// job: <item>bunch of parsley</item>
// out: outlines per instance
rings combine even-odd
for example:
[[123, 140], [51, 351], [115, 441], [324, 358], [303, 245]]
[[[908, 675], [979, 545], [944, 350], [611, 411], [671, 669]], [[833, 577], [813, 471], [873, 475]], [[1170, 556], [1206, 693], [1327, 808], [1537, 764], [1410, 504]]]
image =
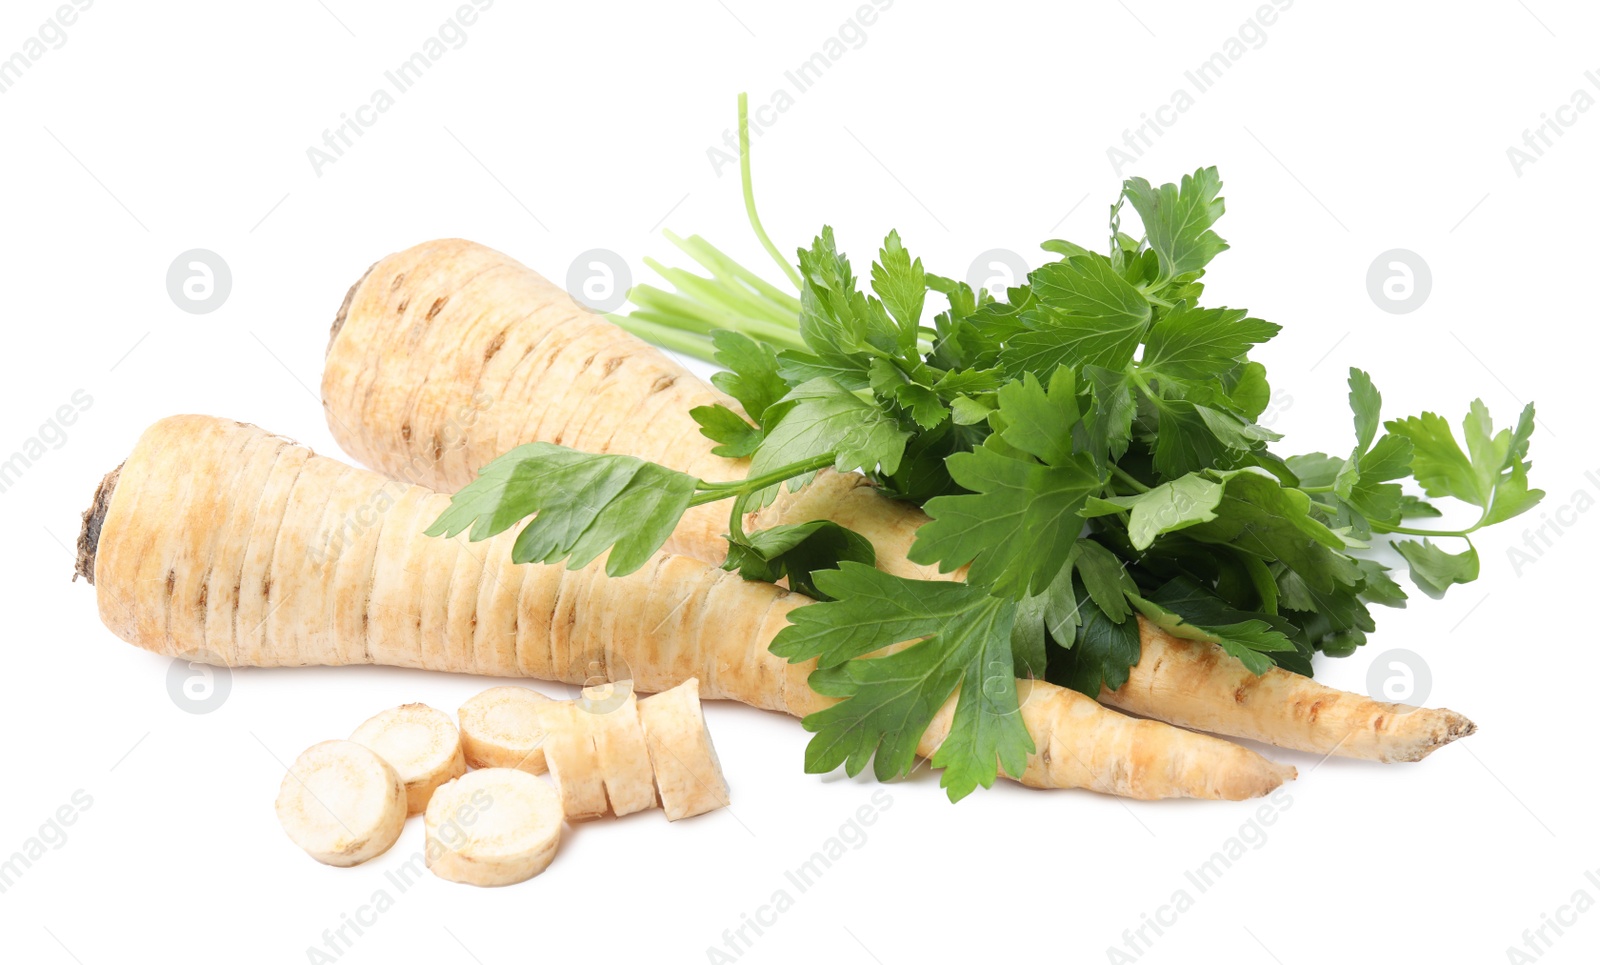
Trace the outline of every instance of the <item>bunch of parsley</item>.
[[[1379, 391], [1359, 368], [1348, 376], [1354, 435], [1349, 454], [1281, 456], [1269, 447], [1281, 437], [1257, 423], [1271, 397], [1266, 372], [1248, 353], [1280, 330], [1242, 309], [1202, 306], [1204, 269], [1228, 246], [1213, 229], [1225, 209], [1215, 168], [1158, 187], [1130, 178], [1112, 208], [1107, 251], [1053, 239], [1041, 247], [1057, 257], [1000, 298], [924, 269], [891, 231], [862, 285], [826, 227], [798, 257], [796, 302], [697, 238], [679, 242], [711, 275], [667, 274], [682, 294], [640, 287], [624, 327], [722, 365], [713, 380], [740, 408], [715, 405], [691, 413], [722, 455], [751, 459], [747, 479], [714, 484], [627, 456], [583, 454], [548, 444], [524, 445], [489, 464], [429, 532], [485, 538], [531, 516], [515, 543], [515, 559], [583, 565], [609, 551], [608, 573], [632, 572], [661, 547], [687, 507], [730, 498], [728, 567], [752, 579], [779, 580], [824, 602], [797, 610], [771, 650], [792, 661], [818, 660], [810, 685], [841, 702], [808, 717], [807, 771], [861, 770], [870, 759], [880, 780], [908, 773], [919, 737], [953, 692], [960, 691], [950, 735], [933, 758], [952, 800], [1021, 769], [1033, 745], [1019, 714], [1016, 677], [1044, 678], [1094, 696], [1123, 684], [1140, 654], [1138, 615], [1181, 637], [1215, 643], [1259, 675], [1274, 666], [1310, 675], [1313, 652], [1348, 656], [1374, 628], [1370, 605], [1404, 606], [1406, 594], [1369, 552], [1384, 535], [1407, 561], [1413, 583], [1434, 596], [1479, 574], [1470, 533], [1528, 510], [1544, 495], [1527, 484], [1533, 406], [1497, 432], [1483, 403], [1474, 402], [1458, 437], [1435, 413], [1381, 423]], [[865, 472], [887, 496], [921, 505], [930, 517], [909, 551], [912, 561], [966, 574], [961, 582], [905, 579], [877, 571], [868, 541], [830, 520], [744, 532], [743, 516], [827, 467]], [[1480, 510], [1466, 529], [1425, 530], [1412, 521], [1441, 514], [1426, 498], [1453, 497]], [[1139, 216], [1142, 238], [1120, 230], [1125, 206]], [[1452, 554], [1432, 539], [1461, 538], [1466, 548]]]

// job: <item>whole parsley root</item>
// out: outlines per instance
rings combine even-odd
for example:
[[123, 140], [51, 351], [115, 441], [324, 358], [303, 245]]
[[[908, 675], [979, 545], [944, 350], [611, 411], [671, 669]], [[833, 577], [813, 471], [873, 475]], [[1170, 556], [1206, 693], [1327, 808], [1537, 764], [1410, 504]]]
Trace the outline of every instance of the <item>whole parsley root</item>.
[[[386, 665], [589, 684], [597, 670], [616, 679], [631, 678], [641, 691], [660, 693], [698, 676], [703, 695], [801, 715], [843, 706], [807, 686], [816, 661], [786, 662], [768, 650], [791, 613], [830, 605], [681, 556], [656, 554], [628, 576], [610, 577], [600, 559], [578, 569], [513, 563], [514, 533], [504, 532], [480, 542], [425, 537], [421, 528], [450, 509], [451, 498], [343, 464], [250, 425], [188, 414], [165, 419], [148, 428], [120, 469], [103, 482], [81, 533], [79, 572], [93, 580], [102, 621], [122, 639], [156, 653], [233, 666]], [[1154, 721], [1129, 719], [1071, 690], [1008, 677], [1003, 680], [1019, 690], [1021, 723], [1035, 748], [1015, 768], [1022, 783], [1037, 787], [1078, 787], [1138, 798], [1244, 799], [1269, 793], [1295, 773], [1240, 746]], [[931, 710], [932, 722], [905, 753], [937, 758], [959, 715], [953, 699]]]
[[[430, 242], [383, 259], [350, 291], [330, 342], [323, 386], [329, 425], [345, 449], [369, 465], [432, 488], [455, 491], [471, 483], [478, 468], [517, 444], [542, 441], [582, 450], [632, 455], [715, 480], [739, 479], [749, 472], [749, 459], [720, 457], [690, 412], [692, 406], [739, 405], [654, 348], [578, 305], [542, 277], [504, 255], [467, 241]], [[1137, 614], [1137, 657], [1120, 687], [1095, 687], [1102, 703], [1169, 723], [1304, 751], [1380, 761], [1415, 761], [1476, 728], [1454, 711], [1388, 704], [1326, 686], [1276, 666], [1257, 674], [1212, 641], [1181, 639]], [[824, 470], [809, 484], [745, 518], [749, 531], [820, 519], [840, 523], [871, 543], [879, 569], [910, 580], [955, 580], [964, 575], [908, 560], [917, 529], [929, 518], [909, 502], [887, 498], [862, 475]], [[713, 563], [728, 556], [726, 513], [708, 504], [691, 508], [665, 543], [669, 550]], [[474, 409], [475, 391], [489, 397]]]

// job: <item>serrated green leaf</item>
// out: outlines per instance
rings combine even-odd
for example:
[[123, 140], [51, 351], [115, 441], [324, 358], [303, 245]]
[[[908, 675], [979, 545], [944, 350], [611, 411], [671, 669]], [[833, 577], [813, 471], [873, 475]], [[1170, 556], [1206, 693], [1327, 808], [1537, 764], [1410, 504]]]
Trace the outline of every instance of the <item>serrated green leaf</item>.
[[712, 406], [701, 406], [691, 409], [689, 414], [700, 427], [701, 434], [719, 444], [711, 449], [714, 454], [729, 458], [741, 458], [749, 456], [759, 445], [763, 437], [761, 430], [724, 405], [719, 403]]
[[826, 570], [834, 570], [847, 561], [873, 566], [876, 558], [873, 546], [866, 538], [832, 520], [814, 520], [803, 523], [780, 525], [746, 535], [741, 539], [729, 538], [730, 548], [721, 568], [740, 573], [745, 579], [775, 582], [787, 579], [789, 588], [817, 599], [829, 598], [815, 584], [816, 573]]
[[760, 426], [764, 412], [787, 393], [789, 386], [779, 374], [776, 351], [768, 344], [759, 343], [741, 333], [719, 329], [710, 335], [716, 350], [712, 361], [730, 371], [714, 373], [711, 377], [712, 384], [738, 402], [748, 416]]
[[516, 447], [480, 470], [479, 477], [452, 497], [450, 506], [425, 530], [426, 535], [452, 537], [470, 529], [469, 537], [473, 542], [497, 535], [521, 520], [534, 516], [514, 541], [512, 555], [514, 562], [565, 562], [575, 570], [609, 550], [606, 571], [615, 577], [639, 569], [667, 540], [686, 509], [698, 483], [694, 478], [629, 456], [588, 454], [542, 442]]
[[1180, 302], [1161, 316], [1149, 330], [1139, 366], [1154, 373], [1180, 379], [1202, 380], [1212, 378], [1228, 370], [1254, 346], [1268, 340], [1280, 331], [1280, 327], [1272, 323], [1249, 317], [1247, 311], [1230, 309], [1204, 309]]
[[1373, 442], [1380, 422], [1381, 396], [1367, 373], [1353, 366], [1349, 371], [1349, 403], [1353, 413], [1357, 440], [1357, 454], [1365, 454]]
[[1130, 667], [1138, 662], [1141, 650], [1138, 620], [1124, 619], [1120, 622], [1111, 620], [1085, 592], [1080, 594], [1079, 623], [1071, 649], [1060, 659], [1061, 670], [1055, 676], [1058, 683], [1098, 700], [1102, 688], [1116, 690], [1126, 683]]
[[[786, 407], [751, 458], [750, 475], [755, 477], [829, 453], [835, 453], [834, 467], [840, 471], [880, 468], [889, 475], [896, 471], [911, 434], [902, 429], [891, 415], [872, 402], [862, 399], [830, 379], [815, 379], [793, 388], [781, 405]], [[765, 505], [778, 491], [775, 484], [753, 497], [752, 506]]]
[[1129, 511], [1128, 534], [1135, 550], [1147, 550], [1157, 537], [1215, 519], [1215, 510], [1223, 495], [1224, 487], [1219, 483], [1196, 474], [1190, 474], [1155, 487], [1144, 493], [1107, 500]]
[[920, 258], [913, 260], [902, 244], [897, 232], [891, 230], [871, 271], [872, 289], [898, 325], [900, 333], [900, 349], [905, 352], [915, 352], [919, 326], [927, 290], [925, 275]]
[[1159, 260], [1162, 278], [1168, 279], [1204, 268], [1214, 256], [1229, 247], [1210, 227], [1225, 213], [1224, 199], [1220, 198], [1221, 180], [1214, 166], [1183, 177], [1180, 184], [1167, 184], [1155, 189], [1143, 178], [1133, 178], [1124, 182], [1123, 194], [1138, 213], [1150, 245]]
[[[922, 734], [952, 693], [961, 688], [950, 732], [932, 762], [945, 771], [941, 781], [954, 801], [978, 786], [990, 786], [1000, 767], [1018, 776], [1034, 746], [1020, 718], [1010, 647], [1016, 606], [965, 584], [888, 577], [857, 564], [845, 564], [841, 570], [819, 573], [819, 585], [837, 600], [797, 609], [773, 643], [773, 651], [794, 661], [813, 655], [838, 661], [812, 675], [813, 686], [841, 702], [805, 718], [804, 726], [815, 734], [806, 751], [807, 772], [824, 773], [843, 765], [854, 776], [872, 759], [876, 776], [884, 781], [909, 773]], [[882, 657], [852, 658], [849, 653], [870, 653], [926, 634], [926, 639]], [[843, 648], [828, 636], [849, 636], [851, 644]]]
[[1021, 379], [1002, 385], [997, 394], [999, 409], [1007, 425], [1001, 434], [1008, 444], [1052, 465], [1069, 462], [1072, 457], [1072, 430], [1079, 418], [1074, 374], [1071, 368], [1061, 366], [1048, 379], [1048, 392], [1036, 376], [1029, 372]]
[[1477, 579], [1479, 572], [1479, 560], [1476, 550], [1469, 544], [1465, 551], [1455, 554], [1448, 553], [1428, 539], [1418, 540], [1398, 540], [1392, 545], [1409, 563], [1411, 579], [1430, 596], [1442, 596], [1452, 584], [1472, 582]]
[[1012, 600], [1043, 591], [1059, 570], [1083, 526], [1080, 512], [1086, 499], [1100, 489], [1100, 479], [1091, 461], [1080, 455], [1058, 466], [1045, 466], [1031, 460], [1005, 455], [986, 445], [973, 451], [953, 454], [945, 461], [953, 479], [969, 493], [934, 498], [924, 506], [931, 520], [919, 528], [908, 556], [917, 563], [938, 564], [945, 573], [970, 563], [969, 582], [991, 588], [996, 594]]

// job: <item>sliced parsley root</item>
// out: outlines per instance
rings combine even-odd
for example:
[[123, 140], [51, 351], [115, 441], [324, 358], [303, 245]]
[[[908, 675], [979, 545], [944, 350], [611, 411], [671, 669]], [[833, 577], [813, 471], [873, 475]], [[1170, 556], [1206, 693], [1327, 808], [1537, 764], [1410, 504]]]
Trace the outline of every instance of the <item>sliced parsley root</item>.
[[[628, 575], [609, 577], [601, 560], [578, 569], [513, 563], [519, 534], [506, 529], [480, 542], [423, 536], [422, 526], [452, 510], [450, 497], [344, 465], [249, 425], [206, 416], [176, 416], [150, 426], [114, 478], [108, 477], [84, 523], [81, 567], [93, 581], [103, 622], [124, 640], [157, 653], [237, 666], [378, 664], [590, 683], [598, 668], [614, 679], [631, 678], [641, 691], [660, 692], [699, 677], [702, 694], [818, 719], [841, 704], [807, 685], [817, 658], [783, 659], [768, 649], [793, 613], [833, 606], [684, 557], [657, 553]], [[984, 699], [964, 708], [947, 694], [911, 713], [909, 754], [935, 758], [985, 743], [1004, 729], [1017, 778], [1033, 787], [1083, 787], [1136, 797], [1244, 798], [1268, 793], [1295, 773], [1244, 748], [1153, 721], [1132, 721], [1079, 694], [1042, 682], [1016, 681], [1003, 660], [973, 690], [1014, 695], [1009, 716], [992, 716]], [[984, 774], [961, 770], [952, 793], [985, 782]], [[404, 816], [403, 790], [394, 779], [395, 808]], [[892, 655], [915, 661], [920, 643]], [[648, 730], [654, 704], [639, 704]], [[969, 599], [955, 602], [974, 612], [985, 608]], [[958, 591], [959, 585], [906, 582]], [[371, 525], [348, 527], [349, 519], [372, 519]]]

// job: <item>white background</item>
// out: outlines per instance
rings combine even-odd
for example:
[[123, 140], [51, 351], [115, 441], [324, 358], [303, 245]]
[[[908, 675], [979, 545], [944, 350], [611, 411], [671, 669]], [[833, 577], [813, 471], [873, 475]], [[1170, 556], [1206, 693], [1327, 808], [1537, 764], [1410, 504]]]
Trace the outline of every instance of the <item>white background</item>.
[[[892, 226], [933, 270], [962, 276], [977, 252], [1006, 247], [1037, 263], [1038, 241], [1063, 235], [1097, 247], [1122, 174], [1162, 181], [1216, 163], [1226, 179], [1228, 252], [1212, 265], [1208, 301], [1247, 308], [1286, 327], [1259, 355], [1275, 379], [1283, 451], [1347, 448], [1346, 367], [1371, 370], [1392, 417], [1435, 407], [1456, 422], [1476, 395], [1504, 422], [1537, 397], [1534, 481], [1550, 493], [1540, 510], [1482, 536], [1483, 580], [1403, 611], [1379, 610], [1380, 632], [1353, 658], [1318, 663], [1324, 680], [1360, 690], [1378, 652], [1400, 646], [1423, 653], [1434, 677], [1429, 701], [1469, 713], [1482, 732], [1418, 765], [1381, 766], [1268, 751], [1302, 770], [1266, 838], [1202, 895], [1184, 877], [1254, 817], [1256, 803], [1138, 802], [1005, 784], [951, 807], [927, 771], [888, 789], [893, 805], [740, 960], [898, 964], [1029, 953], [1038, 961], [1095, 962], [1184, 887], [1196, 900], [1139, 960], [1153, 962], [1498, 961], [1581, 889], [1599, 899], [1600, 836], [1594, 831], [1592, 561], [1600, 514], [1584, 513], [1600, 487], [1589, 383], [1600, 110], [1579, 114], [1543, 157], [1515, 172], [1506, 149], [1589, 82], [1599, 12], [1589, 5], [1538, 0], [1460, 4], [1296, 3], [1132, 166], [1118, 174], [1106, 153], [1252, 17], [1256, 3], [897, 3], [756, 141], [757, 191], [769, 231], [790, 250], [829, 219], [861, 267]], [[237, 672], [221, 709], [191, 716], [168, 698], [168, 662], [122, 643], [98, 624], [91, 587], [68, 582], [79, 511], [149, 422], [180, 411], [236, 416], [334, 453], [316, 396], [328, 325], [348, 285], [379, 256], [432, 237], [460, 235], [503, 249], [557, 280], [586, 248], [670, 258], [659, 228], [702, 233], [774, 275], [743, 223], [736, 168], [716, 174], [706, 152], [733, 123], [737, 90], [762, 103], [853, 14], [855, 2], [498, 3], [337, 162], [316, 174], [305, 152], [452, 15], [454, 1], [293, 0], [280, 4], [94, 4], [0, 99], [6, 344], [0, 457], [43, 433], [56, 442], [1, 495], [6, 652], [0, 858], [23, 845], [79, 789], [93, 799], [61, 840], [0, 895], [5, 959], [22, 962], [297, 962], [386, 885], [383, 875], [423, 844], [418, 819], [387, 856], [352, 871], [317, 866], [285, 839], [271, 812], [284, 761], [387, 706], [417, 699], [451, 711], [486, 680], [371, 668]], [[549, 872], [521, 886], [485, 891], [425, 878], [352, 943], [340, 962], [514, 963], [553, 956], [698, 963], [870, 798], [871, 782], [802, 774], [803, 730], [788, 718], [717, 704], [707, 714], [733, 790], [731, 810], [670, 826], [657, 811], [575, 828]], [[169, 262], [191, 247], [218, 251], [233, 270], [231, 297], [211, 315], [180, 312], [164, 287]], [[1432, 296], [1410, 315], [1379, 311], [1364, 281], [1376, 254], [1398, 246], [1432, 266]], [[1591, 962], [1600, 948], [1600, 912], [1578, 913], [1541, 961]], [[56, 4], [13, 0], [0, 11], [0, 58], [22, 48]], [[1558, 509], [1570, 524], [1533, 563], [1514, 568], [1507, 550]], [[81, 388], [93, 402], [64, 433], [40, 428]]]

